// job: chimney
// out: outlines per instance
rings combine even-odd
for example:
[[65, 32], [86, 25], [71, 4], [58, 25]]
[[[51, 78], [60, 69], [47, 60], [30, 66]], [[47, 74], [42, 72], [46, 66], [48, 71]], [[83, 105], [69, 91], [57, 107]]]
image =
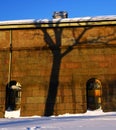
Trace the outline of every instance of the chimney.
[[65, 11], [61, 11], [59, 12], [55, 12], [53, 13], [53, 17], [54, 19], [63, 18], [68, 18], [68, 13]]

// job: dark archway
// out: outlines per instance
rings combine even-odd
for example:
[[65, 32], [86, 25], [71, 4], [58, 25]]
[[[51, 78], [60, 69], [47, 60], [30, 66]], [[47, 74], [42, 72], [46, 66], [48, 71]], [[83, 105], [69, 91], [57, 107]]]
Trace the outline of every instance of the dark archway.
[[20, 109], [21, 95], [21, 87], [20, 83], [14, 80], [10, 81], [6, 86], [6, 95], [5, 110], [8, 111], [12, 111]]
[[87, 109], [91, 110], [95, 110], [101, 108], [101, 103], [102, 99], [101, 95], [102, 97], [102, 87], [101, 83], [98, 79], [94, 78], [92, 78], [88, 80], [86, 85], [87, 97]]

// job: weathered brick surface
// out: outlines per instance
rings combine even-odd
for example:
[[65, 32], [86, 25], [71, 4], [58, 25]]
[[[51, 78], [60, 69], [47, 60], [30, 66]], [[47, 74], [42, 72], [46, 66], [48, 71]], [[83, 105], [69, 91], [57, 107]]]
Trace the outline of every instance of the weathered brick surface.
[[[21, 83], [22, 87], [21, 104], [21, 116], [44, 115], [46, 110], [47, 109], [52, 111], [52, 114], [77, 113], [81, 113], [86, 112], [87, 108], [86, 93], [86, 84], [89, 79], [93, 78], [97, 78], [101, 81], [103, 94], [102, 97], [102, 109], [105, 111], [116, 111], [116, 98], [115, 87], [116, 83], [115, 79], [116, 75], [116, 61], [115, 63], [116, 55], [116, 32], [115, 34], [116, 26], [97, 26], [99, 27], [86, 28], [82, 27], [66, 28], [52, 28], [25, 29], [21, 30], [21, 29], [12, 30], [12, 59], [11, 80], [15, 80]], [[0, 117], [3, 117], [4, 110], [5, 102], [5, 88], [8, 81], [9, 52], [8, 49], [10, 42], [10, 30], [2, 30], [0, 33], [0, 43], [1, 47], [0, 56], [0, 103]], [[52, 87], [50, 91], [50, 86], [52, 83]], [[5, 46], [6, 50], [3, 50]], [[51, 98], [50, 94], [51, 92]], [[49, 103], [49, 105], [46, 104]]]

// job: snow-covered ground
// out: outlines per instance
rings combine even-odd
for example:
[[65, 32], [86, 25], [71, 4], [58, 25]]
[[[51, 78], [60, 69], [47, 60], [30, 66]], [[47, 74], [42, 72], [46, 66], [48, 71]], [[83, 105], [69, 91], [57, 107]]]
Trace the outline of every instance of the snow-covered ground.
[[[116, 112], [111, 112], [105, 113], [101, 111], [103, 110], [97, 110], [95, 111], [87, 111], [86, 113], [82, 114], [66, 114], [57, 116], [47, 117], [41, 117], [37, 116], [31, 117], [22, 117], [18, 118], [16, 117], [20, 115], [17, 115], [17, 112], [12, 113], [14, 117], [15, 114], [16, 116], [15, 118], [0, 118], [0, 130], [79, 130], [93, 130], [91, 129], [98, 130], [116, 130]], [[11, 115], [10, 113], [6, 113], [6, 116], [9, 117], [7, 116], [11, 117]]]

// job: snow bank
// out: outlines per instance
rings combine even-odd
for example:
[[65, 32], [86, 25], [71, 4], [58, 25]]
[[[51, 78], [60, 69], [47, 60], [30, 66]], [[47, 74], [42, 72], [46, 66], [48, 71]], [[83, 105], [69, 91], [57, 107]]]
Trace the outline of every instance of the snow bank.
[[[74, 116], [72, 117], [77, 116], [75, 117], [80, 116], [78, 117], [85, 116], [96, 116], [109, 115], [115, 115], [116, 113], [116, 112], [103, 112], [102, 109], [98, 109], [94, 111], [91, 111], [89, 110], [85, 113], [71, 114], [67, 113], [62, 115], [54, 116], [50, 116], [53, 117], [67, 117]], [[20, 115], [20, 109], [16, 111], [6, 111], [5, 114], [5, 118], [21, 118]], [[36, 115], [34, 116], [33, 116], [30, 118], [37, 117], [41, 117]], [[26, 118], [28, 118], [27, 116]]]
[[13, 111], [5, 111], [5, 118], [19, 118], [20, 116], [20, 108], [19, 110]]

